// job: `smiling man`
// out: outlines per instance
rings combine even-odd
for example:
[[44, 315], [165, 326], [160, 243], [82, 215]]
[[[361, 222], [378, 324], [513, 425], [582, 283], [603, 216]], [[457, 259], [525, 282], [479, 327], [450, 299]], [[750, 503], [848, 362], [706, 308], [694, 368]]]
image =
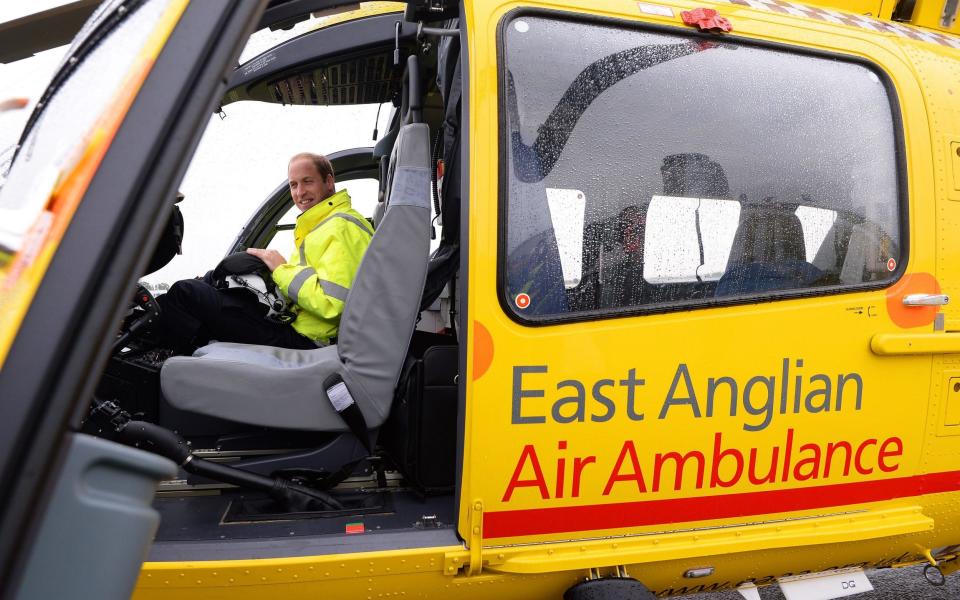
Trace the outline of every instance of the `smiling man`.
[[333, 167], [324, 156], [301, 152], [291, 159], [288, 166], [288, 179], [293, 202], [301, 211], [294, 230], [295, 249], [288, 263], [278, 251], [252, 248], [246, 251], [260, 258], [272, 272], [273, 279], [285, 295], [296, 304], [297, 316], [292, 324], [294, 329], [303, 336], [322, 343], [335, 336], [346, 296], [373, 233], [372, 227], [351, 205], [351, 200], [346, 190], [336, 191]]
[[252, 295], [215, 287], [211, 275], [201, 279], [179, 281], [164, 295], [159, 297], [161, 338], [164, 344], [179, 352], [188, 352], [213, 340], [298, 348], [310, 348], [327, 344], [336, 336], [346, 297], [373, 234], [373, 228], [365, 218], [352, 208], [347, 190], [336, 191], [333, 167], [324, 156], [308, 153], [300, 153], [292, 157], [288, 165], [288, 179], [293, 202], [300, 211], [294, 231], [295, 247], [288, 262], [277, 250], [250, 248], [247, 253], [260, 259], [271, 272], [273, 281], [292, 303], [293, 321], [281, 322], [264, 317], [262, 308]]

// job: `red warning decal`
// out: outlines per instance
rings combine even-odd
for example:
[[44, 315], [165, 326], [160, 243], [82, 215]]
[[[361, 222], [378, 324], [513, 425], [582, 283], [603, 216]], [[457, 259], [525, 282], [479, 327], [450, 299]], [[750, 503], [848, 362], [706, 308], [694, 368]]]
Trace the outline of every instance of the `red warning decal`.
[[515, 298], [515, 304], [518, 308], [522, 310], [527, 308], [530, 304], [531, 300], [528, 294], [524, 293], [519, 293]]
[[365, 528], [363, 522], [355, 522], [353, 523], [347, 523], [345, 527], [345, 534], [361, 534], [365, 532]]
[[896, 270], [897, 265], [897, 261], [893, 258], [890, 258], [887, 262], [887, 269], [892, 272]]

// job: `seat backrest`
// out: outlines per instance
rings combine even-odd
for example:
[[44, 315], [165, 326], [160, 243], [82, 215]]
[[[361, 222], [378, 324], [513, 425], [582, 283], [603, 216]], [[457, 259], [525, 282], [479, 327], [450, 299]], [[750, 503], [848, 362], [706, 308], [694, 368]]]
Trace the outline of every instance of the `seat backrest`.
[[738, 229], [734, 237], [725, 272], [718, 282], [715, 291], [715, 297], [793, 289], [807, 286], [824, 274], [806, 260], [806, 250], [802, 224], [795, 212], [788, 207], [750, 207], [742, 214]]
[[733, 240], [726, 270], [746, 264], [756, 263], [806, 262], [806, 251], [802, 225], [797, 215], [792, 212], [760, 210], [753, 210], [743, 216]]
[[[353, 395], [364, 408], [371, 428], [387, 417], [418, 314], [426, 276], [430, 241], [431, 200], [430, 187], [430, 148], [429, 129], [426, 124], [413, 123], [401, 127], [392, 151], [388, 173], [388, 193], [384, 203], [385, 213], [365, 254], [346, 300], [340, 324], [337, 346], [344, 380]], [[377, 417], [370, 422], [371, 413]]]
[[855, 284], [875, 280], [888, 274], [886, 267], [889, 249], [884, 256], [884, 246], [882, 234], [878, 226], [868, 223], [853, 226], [840, 274], [840, 281], [845, 284]]

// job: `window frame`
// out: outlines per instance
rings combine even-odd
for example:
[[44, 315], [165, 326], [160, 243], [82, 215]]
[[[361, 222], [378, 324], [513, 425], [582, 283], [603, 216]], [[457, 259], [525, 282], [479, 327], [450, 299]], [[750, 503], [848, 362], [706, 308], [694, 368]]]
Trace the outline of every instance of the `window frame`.
[[497, 27], [498, 145], [497, 297], [503, 311], [511, 320], [519, 324], [532, 327], [693, 310], [860, 292], [887, 288], [896, 284], [905, 274], [910, 255], [908, 178], [903, 118], [895, 86], [889, 74], [877, 63], [855, 55], [832, 51], [817, 50], [798, 45], [724, 34], [722, 39], [741, 46], [784, 52], [807, 57], [836, 60], [865, 67], [878, 76], [887, 96], [893, 126], [894, 150], [900, 257], [891, 278], [883, 281], [847, 285], [843, 284], [755, 293], [748, 296], [699, 298], [646, 305], [628, 306], [540, 316], [524, 314], [513, 306], [507, 292], [507, 226], [509, 202], [508, 115], [506, 54], [505, 39], [508, 26], [520, 17], [535, 17], [566, 21], [574, 24], [603, 26], [641, 32], [651, 32], [672, 35], [681, 38], [717, 41], [716, 35], [680, 27], [655, 24], [637, 20], [521, 6], [508, 12], [501, 19]]

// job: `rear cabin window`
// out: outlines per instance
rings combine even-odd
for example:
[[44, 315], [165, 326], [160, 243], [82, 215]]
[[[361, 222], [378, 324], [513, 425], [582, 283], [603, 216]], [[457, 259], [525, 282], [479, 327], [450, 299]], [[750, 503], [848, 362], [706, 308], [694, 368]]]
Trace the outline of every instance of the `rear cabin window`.
[[502, 93], [505, 208], [501, 260], [501, 288], [506, 306], [521, 319], [552, 320], [569, 316], [665, 309], [877, 286], [893, 280], [902, 262], [895, 126], [886, 86], [875, 71], [858, 63], [767, 48], [537, 16], [520, 16], [506, 22], [503, 32]]

